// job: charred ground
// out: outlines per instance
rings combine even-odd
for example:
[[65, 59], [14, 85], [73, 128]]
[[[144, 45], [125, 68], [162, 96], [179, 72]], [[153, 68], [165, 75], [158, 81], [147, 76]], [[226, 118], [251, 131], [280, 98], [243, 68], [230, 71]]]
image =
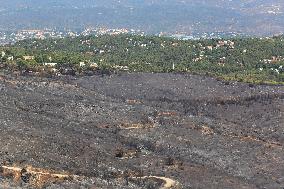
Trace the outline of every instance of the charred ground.
[[[223, 82], [207, 77], [184, 74], [121, 73], [107, 76], [96, 75], [91, 77], [66, 77], [50, 78], [2, 76], [0, 83], [0, 158], [2, 165], [0, 180], [2, 184], [14, 188], [44, 187], [49, 188], [160, 188], [164, 187], [191, 188], [284, 188], [284, 154], [283, 150], [284, 140], [284, 87], [246, 84], [235, 82]], [[50, 179], [39, 184], [34, 182], [43, 171], [31, 171], [27, 166], [50, 170]], [[70, 176], [65, 179], [53, 179], [55, 172]], [[6, 167], [17, 167], [16, 173]], [[15, 179], [17, 174], [20, 179]]]

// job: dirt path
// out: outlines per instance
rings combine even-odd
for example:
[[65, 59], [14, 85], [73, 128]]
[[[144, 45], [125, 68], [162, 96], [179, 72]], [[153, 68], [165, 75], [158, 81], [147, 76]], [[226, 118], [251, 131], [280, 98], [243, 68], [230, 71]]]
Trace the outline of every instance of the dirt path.
[[150, 176], [146, 176], [142, 177], [132, 177], [135, 179], [146, 179], [153, 178], [158, 179], [164, 181], [165, 184], [164, 185], [161, 189], [168, 189], [174, 187], [176, 185], [176, 181], [175, 181], [172, 179], [166, 177]]
[[[52, 177], [61, 178], [69, 178], [72, 176], [65, 174], [57, 174], [41, 171], [38, 170], [37, 172], [37, 170], [30, 167], [28, 167], [27, 169], [26, 167], [26, 172], [31, 173], [29, 174], [40, 175], [48, 175]], [[8, 170], [16, 172], [20, 172], [25, 168], [16, 167], [2, 166], [1, 168], [5, 170]]]
[[[81, 177], [77, 175], [62, 174], [58, 173], [52, 173], [45, 170], [38, 169], [30, 167], [24, 168], [13, 166], [1, 166], [2, 172], [3, 173], [7, 172], [12, 173], [15, 179], [18, 176], [22, 176], [23, 172], [24, 169], [26, 173], [37, 176], [37, 179], [41, 179], [41, 176], [47, 176], [56, 179], [75, 179]], [[175, 181], [172, 179], [166, 177], [150, 176], [146, 176], [142, 177], [131, 177], [134, 179], [150, 179], [152, 178], [161, 180], [165, 183], [161, 189], [167, 189], [171, 188], [176, 185], [176, 181]], [[41, 181], [36, 181], [39, 182], [43, 182]]]

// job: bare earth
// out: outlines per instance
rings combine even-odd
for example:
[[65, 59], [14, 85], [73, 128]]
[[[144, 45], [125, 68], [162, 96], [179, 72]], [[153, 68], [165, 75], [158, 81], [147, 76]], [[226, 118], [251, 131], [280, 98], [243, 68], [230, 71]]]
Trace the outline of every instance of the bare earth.
[[238, 83], [228, 83], [201, 76], [177, 74], [123, 73], [119, 74], [78, 78], [66, 77], [49, 79], [45, 78], [4, 76], [0, 77], [0, 188], [101, 188], [106, 189], [155, 188], [216, 188], [245, 189], [262, 188], [275, 189], [284, 187], [284, 86], [261, 86]]

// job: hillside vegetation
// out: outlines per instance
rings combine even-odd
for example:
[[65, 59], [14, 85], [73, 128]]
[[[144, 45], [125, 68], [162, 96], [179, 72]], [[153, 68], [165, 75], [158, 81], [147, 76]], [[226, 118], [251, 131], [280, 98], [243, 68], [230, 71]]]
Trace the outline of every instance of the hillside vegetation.
[[[111, 71], [114, 70], [121, 70], [133, 72], [182, 72], [208, 75], [227, 80], [233, 80], [253, 83], [284, 84], [284, 36], [268, 38], [245, 38], [223, 39], [212, 39], [190, 40], [186, 41], [169, 38], [150, 36], [117, 35], [113, 36], [107, 35], [102, 36], [83, 36], [75, 38], [35, 40], [34, 39], [21, 41], [13, 45], [2, 47], [0, 49], [2, 53], [2, 68], [13, 70], [28, 71], [31, 73], [40, 73], [46, 71], [55, 73], [81, 75], [86, 73], [91, 74], [97, 70]], [[58, 63], [51, 69], [52, 66], [45, 67], [43, 63], [51, 63]], [[66, 69], [72, 70], [72, 72], [66, 72]]]

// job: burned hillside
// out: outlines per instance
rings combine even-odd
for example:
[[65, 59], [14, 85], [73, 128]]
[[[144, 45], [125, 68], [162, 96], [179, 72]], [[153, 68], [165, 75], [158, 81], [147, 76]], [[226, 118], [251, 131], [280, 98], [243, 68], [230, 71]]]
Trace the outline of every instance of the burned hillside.
[[284, 86], [255, 85], [233, 82], [223, 82], [209, 77], [184, 74], [119, 73], [108, 75], [96, 75], [88, 77], [77, 77], [65, 76], [50, 78], [28, 77], [3, 75], [0, 79], [0, 160], [1, 164], [0, 175], [0, 186], [13, 188], [157, 188], [284, 188], [284, 154], [283, 150], [284, 140]]

